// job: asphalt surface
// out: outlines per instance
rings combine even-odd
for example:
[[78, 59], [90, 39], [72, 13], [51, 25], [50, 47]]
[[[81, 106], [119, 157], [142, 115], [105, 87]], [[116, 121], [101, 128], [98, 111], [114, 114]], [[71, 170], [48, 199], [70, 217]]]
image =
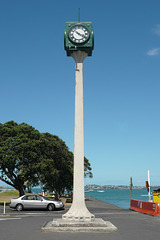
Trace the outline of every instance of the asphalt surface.
[[94, 240], [96, 239], [101, 240], [105, 239], [110, 240], [149, 240], [160, 239], [160, 217], [151, 216], [144, 214], [137, 213], [129, 210], [122, 209], [107, 203], [102, 202], [95, 199], [91, 198], [88, 200], [86, 200], [86, 204], [90, 212], [92, 212], [97, 218], [101, 218], [106, 221], [109, 221], [113, 224], [118, 228], [118, 232], [108, 233], [69, 233], [41, 232], [41, 227], [47, 222], [51, 221], [56, 218], [60, 218], [69, 208], [69, 206], [66, 207], [66, 210], [49, 212], [47, 211], [42, 211], [38, 210], [34, 211], [26, 211], [18, 212], [7, 207], [5, 216], [3, 213], [3, 206], [0, 206], [0, 240], [65, 240]]

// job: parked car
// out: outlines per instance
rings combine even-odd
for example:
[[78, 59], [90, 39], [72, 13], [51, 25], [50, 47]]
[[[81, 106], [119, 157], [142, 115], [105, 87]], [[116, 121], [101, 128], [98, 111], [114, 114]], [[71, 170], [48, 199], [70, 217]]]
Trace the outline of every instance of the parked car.
[[52, 211], [56, 209], [64, 209], [64, 204], [60, 201], [50, 200], [45, 197], [43, 197], [39, 195], [24, 195], [18, 198], [15, 198], [11, 199], [10, 206], [10, 208], [13, 208], [17, 210], [18, 211], [22, 211], [24, 209], [46, 209], [50, 211]]

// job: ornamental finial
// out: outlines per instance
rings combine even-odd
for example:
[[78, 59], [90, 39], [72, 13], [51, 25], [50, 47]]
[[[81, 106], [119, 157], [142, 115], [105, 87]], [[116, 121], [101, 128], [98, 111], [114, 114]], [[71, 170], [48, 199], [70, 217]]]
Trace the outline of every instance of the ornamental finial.
[[78, 16], [78, 22], [80, 22], [80, 9], [79, 7]]

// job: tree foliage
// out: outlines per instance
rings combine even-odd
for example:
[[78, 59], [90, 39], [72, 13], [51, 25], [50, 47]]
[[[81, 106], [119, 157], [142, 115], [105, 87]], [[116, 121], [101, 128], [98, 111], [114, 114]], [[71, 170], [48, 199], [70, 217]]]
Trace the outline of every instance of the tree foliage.
[[42, 185], [43, 183], [44, 188], [54, 191], [56, 194], [56, 198], [57, 198], [64, 192], [65, 188], [70, 189], [71, 189], [72, 185], [73, 177], [73, 153], [69, 151], [69, 150], [64, 141], [59, 138], [58, 136], [52, 135], [48, 133], [43, 133], [41, 136], [41, 153], [42, 157], [39, 165], [38, 170], [40, 173], [40, 178]]
[[[30, 188], [37, 185], [42, 184], [45, 188], [50, 190], [55, 191], [57, 198], [63, 193], [65, 189], [71, 190], [73, 183], [73, 153], [69, 150], [64, 141], [57, 136], [47, 133], [40, 133], [31, 126], [25, 123], [18, 124], [13, 121], [11, 121], [0, 125], [0, 179], [4, 182], [18, 190], [20, 196], [25, 194], [25, 189], [26, 187]], [[92, 177], [91, 167], [88, 159], [85, 157], [84, 162], [85, 177], [86, 176]]]
[[11, 121], [4, 124], [0, 124], [0, 180], [1, 180], [19, 191], [20, 195], [24, 195], [25, 186], [25, 182], [31, 179], [35, 183], [37, 179], [36, 172], [35, 174], [34, 168], [39, 158], [39, 155], [35, 148], [38, 140], [39, 140], [40, 136], [39, 132], [32, 127], [24, 123], [20, 124]]
[[92, 171], [91, 165], [89, 161], [85, 156], [84, 158], [84, 176], [86, 177], [93, 178], [93, 175], [91, 171]]

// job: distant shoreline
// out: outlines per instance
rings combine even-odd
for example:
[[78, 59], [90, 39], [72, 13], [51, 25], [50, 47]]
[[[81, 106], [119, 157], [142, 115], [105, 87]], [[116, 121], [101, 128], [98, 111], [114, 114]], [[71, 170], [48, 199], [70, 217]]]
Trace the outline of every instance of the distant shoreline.
[[12, 191], [17, 190], [11, 187], [0, 186], [0, 192], [8, 191]]
[[[105, 190], [103, 189], [130, 189], [130, 186], [122, 185], [116, 186], [118, 185], [105, 185], [101, 186], [103, 185], [99, 185], [93, 184], [95, 185], [87, 185], [85, 186], [85, 190], [89, 190], [93, 189], [97, 190], [101, 189]], [[144, 186], [132, 186], [132, 189], [146, 189], [146, 187]], [[154, 189], [160, 188], [160, 186], [151, 186], [152, 189], [156, 188]]]

